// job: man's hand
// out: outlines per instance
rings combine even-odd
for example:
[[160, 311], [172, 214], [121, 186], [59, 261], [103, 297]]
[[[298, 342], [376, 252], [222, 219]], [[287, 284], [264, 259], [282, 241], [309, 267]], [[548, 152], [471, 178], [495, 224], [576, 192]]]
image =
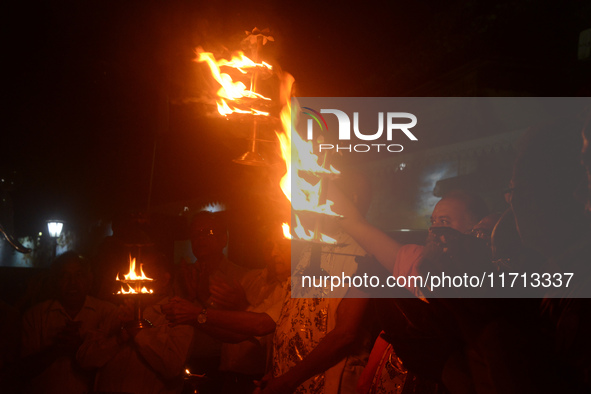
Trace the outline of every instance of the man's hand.
[[138, 328], [129, 328], [129, 323], [135, 319], [134, 309], [135, 311], [134, 301], [129, 298], [125, 300], [124, 304], [120, 305], [118, 317], [121, 323], [122, 328], [117, 339], [120, 344], [126, 342], [131, 338], [135, 338], [140, 329]]
[[219, 308], [231, 310], [245, 310], [249, 304], [244, 290], [240, 283], [235, 280], [230, 282], [218, 275], [210, 277], [209, 291], [210, 292], [212, 304]]
[[161, 309], [172, 326], [176, 326], [182, 324], [197, 325], [197, 319], [203, 308], [199, 307], [184, 299], [177, 297], [172, 297], [167, 305], [162, 305]]
[[82, 343], [82, 339], [80, 335], [80, 328], [82, 322], [78, 321], [66, 321], [66, 326], [57, 334], [55, 338], [55, 342], [56, 350], [61, 353], [66, 354], [75, 354], [79, 347]]

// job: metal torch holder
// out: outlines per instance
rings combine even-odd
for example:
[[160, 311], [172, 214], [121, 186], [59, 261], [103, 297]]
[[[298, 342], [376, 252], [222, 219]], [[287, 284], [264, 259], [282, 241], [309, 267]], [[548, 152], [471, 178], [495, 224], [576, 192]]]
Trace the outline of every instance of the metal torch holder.
[[[250, 141], [249, 150], [239, 157], [233, 160], [235, 163], [252, 166], [266, 166], [267, 163], [258, 151], [257, 146], [257, 142], [272, 142], [258, 138], [259, 130], [258, 131], [259, 126], [260, 116], [255, 115], [251, 115], [253, 118], [252, 137], [247, 139]], [[254, 63], [261, 63], [260, 55], [263, 45], [264, 45], [262, 36], [257, 36], [257, 44], [254, 51]], [[252, 92], [256, 92], [260, 71], [257, 66], [253, 71], [251, 78], [250, 91]]]
[[150, 328], [154, 325], [148, 320], [143, 318], [143, 314], [142, 301], [145, 300], [145, 297], [150, 297], [154, 294], [146, 293], [141, 293], [141, 288], [148, 284], [152, 284], [156, 281], [152, 280], [127, 280], [119, 280], [119, 282], [127, 284], [137, 293], [125, 294], [125, 296], [132, 297], [134, 304], [134, 310], [133, 314], [135, 319], [131, 321], [124, 324], [127, 329], [137, 329]]

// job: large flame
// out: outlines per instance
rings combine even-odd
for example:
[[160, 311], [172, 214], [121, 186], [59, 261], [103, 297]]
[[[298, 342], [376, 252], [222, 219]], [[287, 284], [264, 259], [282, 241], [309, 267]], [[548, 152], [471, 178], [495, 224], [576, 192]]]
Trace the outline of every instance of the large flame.
[[[119, 279], [119, 273], [116, 277], [116, 281], [127, 281], [121, 284], [121, 290], [116, 294], [136, 294], [140, 293], [147, 294], [153, 294], [153, 289], [148, 289], [144, 286], [140, 289], [131, 286], [135, 280], [139, 285], [142, 281], [153, 281], [153, 279], [146, 276], [143, 270], [143, 266], [144, 265], [140, 264], [140, 273], [139, 277], [136, 273], [136, 259], [130, 256], [130, 268], [128, 274], [124, 274], [124, 279]], [[125, 284], [129, 288], [127, 289], [123, 288]]]
[[216, 60], [213, 54], [208, 52], [204, 52], [202, 48], [197, 48], [197, 62], [205, 62], [209, 67], [212, 76], [220, 86], [217, 92], [217, 102], [218, 112], [222, 115], [226, 116], [233, 113], [238, 113], [265, 116], [269, 116], [268, 112], [256, 109], [249, 105], [254, 101], [259, 100], [271, 101], [271, 99], [246, 88], [246, 85], [240, 81], [234, 81], [231, 75], [222, 71], [222, 68], [233, 69], [244, 75], [254, 72], [258, 69], [272, 70], [272, 66], [265, 62], [257, 63], [247, 57], [240, 51], [233, 55], [230, 61], [224, 59]]
[[[340, 174], [332, 166], [328, 170], [319, 163], [319, 157], [313, 153], [313, 142], [303, 140], [295, 128], [296, 119], [292, 119], [292, 113], [299, 113], [299, 107], [292, 111], [291, 104], [291, 92], [294, 79], [290, 74], [284, 73], [280, 92], [283, 106], [280, 114], [280, 118], [283, 130], [275, 133], [279, 140], [282, 157], [286, 166], [286, 172], [280, 182], [281, 189], [290, 202], [293, 210], [302, 212], [306, 211], [333, 216], [340, 216], [331, 210], [333, 202], [329, 200], [322, 202], [320, 176], [325, 176], [331, 174]], [[336, 243], [334, 239], [323, 234], [315, 235], [314, 231], [309, 231], [304, 229], [296, 212], [295, 216], [296, 224], [293, 231], [298, 238], [304, 240], [314, 240], [329, 243]]]
[[[333, 203], [322, 196], [322, 188], [326, 183], [321, 181], [322, 177], [340, 173], [332, 167], [328, 170], [313, 151], [313, 142], [303, 140], [295, 129], [296, 119], [292, 119], [292, 113], [299, 113], [299, 107], [292, 111], [291, 104], [291, 95], [294, 78], [288, 73], [276, 71], [281, 82], [280, 91], [280, 118], [283, 130], [276, 132], [280, 145], [281, 155], [286, 167], [286, 171], [280, 182], [281, 189], [291, 204], [292, 210], [295, 214], [295, 227], [291, 232], [287, 223], [283, 227], [285, 237], [320, 242], [335, 243], [336, 241], [328, 236], [304, 229], [297, 212], [311, 212], [322, 215], [339, 216], [331, 210]], [[197, 47], [197, 62], [203, 62], [208, 65], [212, 76], [219, 85], [216, 101], [219, 113], [224, 116], [237, 113], [268, 116], [269, 113], [261, 109], [260, 103], [271, 99], [255, 92], [257, 72], [272, 70], [271, 66], [266, 62], [257, 63], [248, 58], [242, 52], [238, 52], [229, 60], [224, 59], [216, 60], [213, 54]], [[244, 78], [250, 76], [250, 91], [240, 80], [234, 80], [228, 72], [232, 71], [235, 76]], [[258, 104], [259, 108], [252, 108]]]

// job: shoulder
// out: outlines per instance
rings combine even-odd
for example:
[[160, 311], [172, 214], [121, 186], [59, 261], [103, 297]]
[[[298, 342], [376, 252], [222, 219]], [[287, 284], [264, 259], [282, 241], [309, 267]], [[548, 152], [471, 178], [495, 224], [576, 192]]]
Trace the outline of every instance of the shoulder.
[[54, 300], [46, 300], [31, 307], [24, 312], [22, 316], [22, 320], [25, 327], [38, 327], [42, 326], [44, 321], [47, 321], [46, 317], [50, 315], [52, 310], [60, 311], [58, 310], [61, 309], [61, 305], [58, 301]]
[[26, 317], [38, 315], [43, 313], [52, 309], [59, 309], [61, 306], [59, 302], [55, 300], [47, 300], [42, 302], [41, 302], [32, 306], [24, 312], [23, 316]]

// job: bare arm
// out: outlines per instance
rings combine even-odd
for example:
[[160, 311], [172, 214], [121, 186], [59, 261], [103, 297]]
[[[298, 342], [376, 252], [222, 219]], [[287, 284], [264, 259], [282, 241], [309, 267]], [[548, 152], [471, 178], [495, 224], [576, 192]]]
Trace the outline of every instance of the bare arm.
[[265, 382], [263, 387], [256, 391], [265, 394], [292, 392], [301, 384], [310, 378], [325, 371], [336, 364], [345, 357], [350, 354], [352, 346], [354, 345], [363, 322], [363, 318], [369, 299], [346, 298], [341, 301], [337, 310], [336, 325], [302, 361], [283, 375]]
[[207, 322], [203, 324], [198, 323], [197, 319], [203, 308], [180, 298], [174, 297], [163, 309], [168, 320], [173, 324], [190, 324], [223, 341], [235, 343], [245, 340], [251, 337], [262, 336], [272, 333], [275, 329], [275, 322], [268, 314], [245, 311], [233, 311], [214, 309], [207, 309]]
[[350, 200], [335, 186], [331, 183], [329, 189], [328, 198], [334, 202], [333, 210], [337, 213], [343, 215], [339, 222], [341, 226], [367, 253], [371, 254], [391, 273], [394, 268], [397, 254], [402, 245], [390, 237], [380, 230], [371, 225], [359, 212]]

